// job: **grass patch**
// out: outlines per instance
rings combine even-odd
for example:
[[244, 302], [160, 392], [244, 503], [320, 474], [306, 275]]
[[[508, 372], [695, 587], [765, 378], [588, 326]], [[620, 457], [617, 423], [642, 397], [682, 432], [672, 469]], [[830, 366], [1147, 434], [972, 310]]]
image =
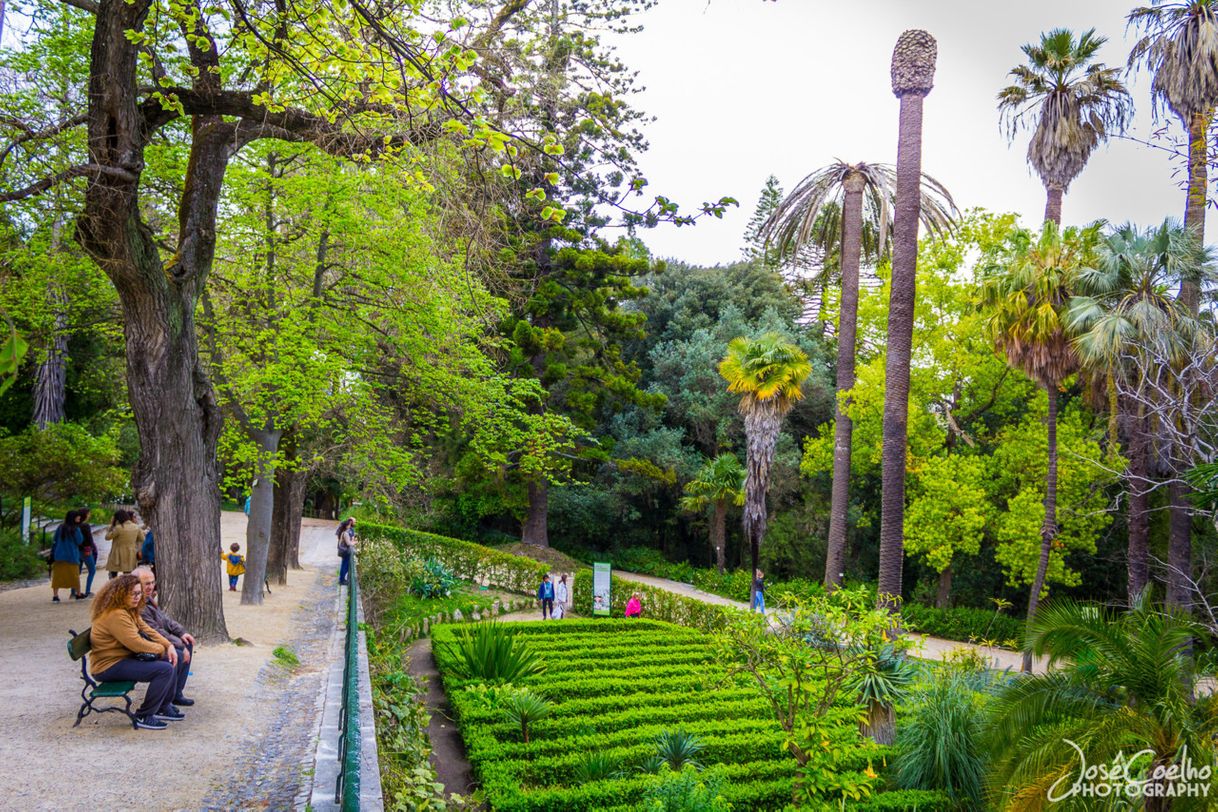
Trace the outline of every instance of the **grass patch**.
[[300, 665], [300, 661], [297, 655], [291, 649], [284, 646], [278, 646], [273, 650], [272, 654], [277, 663], [289, 669], [294, 669]]

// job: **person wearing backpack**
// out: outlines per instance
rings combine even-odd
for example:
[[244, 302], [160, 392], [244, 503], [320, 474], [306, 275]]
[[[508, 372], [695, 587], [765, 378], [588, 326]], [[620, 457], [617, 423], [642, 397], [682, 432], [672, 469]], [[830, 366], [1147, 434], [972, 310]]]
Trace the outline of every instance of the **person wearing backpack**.
[[92, 597], [92, 585], [96, 574], [98, 549], [93, 536], [93, 532], [88, 520], [91, 512], [89, 508], [85, 507], [76, 510], [76, 525], [80, 531], [82, 539], [81, 550], [81, 562], [80, 571], [87, 567], [88, 571], [87, 582], [84, 592], [84, 598]]
[[355, 520], [352, 516], [339, 525], [336, 534], [338, 538], [337, 553], [341, 560], [339, 575], [339, 585], [347, 585], [350, 568], [350, 561], [356, 545], [355, 532]]

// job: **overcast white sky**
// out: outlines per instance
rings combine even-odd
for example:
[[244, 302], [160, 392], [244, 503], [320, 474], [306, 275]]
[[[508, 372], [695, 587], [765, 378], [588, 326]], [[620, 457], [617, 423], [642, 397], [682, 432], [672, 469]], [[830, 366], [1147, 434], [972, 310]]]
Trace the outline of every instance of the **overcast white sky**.
[[[1009, 145], [999, 126], [994, 100], [1010, 69], [1023, 59], [1020, 47], [1053, 27], [1066, 26], [1077, 32], [1092, 27], [1110, 38], [1099, 58], [1111, 65], [1124, 65], [1133, 36], [1126, 38], [1124, 16], [1135, 3], [1107, 0], [1026, 0], [1017, 4], [969, 0], [777, 0], [664, 0], [640, 18], [645, 30], [618, 41], [620, 57], [639, 72], [644, 91], [634, 102], [657, 119], [644, 129], [652, 147], [640, 160], [652, 193], [669, 196], [687, 209], [728, 194], [741, 203], [721, 220], [706, 219], [693, 227], [664, 226], [641, 235], [655, 255], [704, 264], [726, 263], [739, 257], [743, 232], [767, 175], [776, 174], [786, 192], [813, 170], [834, 160], [895, 162], [898, 104], [890, 89], [889, 69], [892, 47], [903, 29], [924, 28], [937, 37], [939, 50], [935, 87], [925, 102], [923, 169], [946, 184], [960, 206], [1019, 212], [1026, 225], [1040, 224], [1045, 201], [1043, 188], [1026, 163], [1027, 134]], [[1148, 225], [1183, 216], [1184, 194], [1173, 178], [1169, 155], [1126, 141], [1113, 141], [1098, 150], [1064, 199], [1063, 222], [1080, 224], [1100, 217]], [[1148, 78], [1144, 72], [1128, 80], [1137, 111], [1131, 134], [1147, 138], [1153, 129]], [[1206, 241], [1218, 239], [1218, 214], [1209, 213]]]

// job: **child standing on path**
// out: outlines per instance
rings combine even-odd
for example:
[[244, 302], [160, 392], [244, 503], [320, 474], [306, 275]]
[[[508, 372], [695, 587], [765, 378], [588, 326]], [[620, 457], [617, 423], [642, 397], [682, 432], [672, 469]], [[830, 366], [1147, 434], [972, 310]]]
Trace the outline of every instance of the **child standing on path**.
[[565, 574], [560, 577], [560, 581], [555, 587], [555, 604], [552, 613], [552, 618], [564, 619], [566, 608], [569, 602], [569, 591], [567, 583], [567, 577]]
[[554, 598], [555, 594], [554, 585], [550, 580], [549, 574], [545, 574], [538, 589], [537, 598], [541, 603], [543, 616], [543, 620], [548, 618], [553, 620]]
[[245, 564], [244, 556], [239, 553], [240, 547], [239, 543], [233, 543], [230, 547], [230, 553], [221, 553], [221, 558], [226, 561], [226, 569], [229, 581], [229, 591], [237, 591], [237, 585], [239, 577], [245, 572]]

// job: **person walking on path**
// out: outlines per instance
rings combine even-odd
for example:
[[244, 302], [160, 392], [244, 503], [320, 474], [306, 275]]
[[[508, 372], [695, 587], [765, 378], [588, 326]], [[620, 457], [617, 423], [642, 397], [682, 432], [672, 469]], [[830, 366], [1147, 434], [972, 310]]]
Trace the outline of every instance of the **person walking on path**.
[[220, 558], [226, 561], [226, 570], [229, 582], [229, 591], [237, 591], [237, 585], [239, 577], [245, 573], [245, 561], [244, 556], [239, 553], [240, 545], [234, 542], [230, 547], [229, 553], [222, 553]]
[[567, 577], [565, 574], [560, 577], [559, 583], [555, 586], [555, 602], [552, 617], [562, 619], [565, 617], [566, 609], [569, 603], [569, 589], [567, 583]]
[[78, 569], [78, 573], [87, 567], [88, 571], [87, 581], [83, 597], [92, 597], [92, 584], [95, 578], [98, 551], [91, 526], [87, 523], [91, 512], [89, 508], [85, 507], [76, 510], [76, 524], [81, 534], [81, 565]]
[[751, 608], [754, 611], [759, 611], [764, 615], [766, 610], [764, 596], [764, 574], [761, 569], [757, 569], [752, 584], [754, 595], [753, 602]]
[[51, 552], [51, 586], [53, 594], [52, 602], [60, 603], [59, 589], [69, 589], [71, 598], [81, 600], [84, 596], [80, 592], [81, 546], [81, 534], [76, 519], [78, 513], [74, 510], [67, 513], [65, 519], [55, 532]]
[[554, 598], [555, 596], [554, 584], [551, 582], [549, 574], [545, 574], [538, 588], [537, 597], [541, 604], [543, 619], [553, 619]]
[[113, 542], [104, 567], [112, 580], [120, 573], [130, 573], [138, 564], [138, 552], [146, 534], [136, 522], [133, 513], [124, 509], [118, 509], [115, 513], [104, 537]]
[[349, 517], [339, 525], [336, 533], [338, 540], [338, 547], [337, 551], [341, 561], [339, 575], [339, 585], [346, 585], [348, 581], [351, 559], [356, 545], [355, 530], [356, 519]]
[[92, 609], [91, 644], [91, 673], [98, 682], [132, 681], [149, 683], [143, 703], [136, 712], [136, 727], [144, 729], [159, 730], [167, 728], [166, 722], [181, 720], [185, 715], [170, 703], [179, 678], [178, 669], [186, 665], [178, 657], [173, 645], [148, 625], [140, 616], [145, 596], [138, 577], [126, 574], [108, 581], [99, 592]]
[[636, 592], [631, 595], [626, 605], [624, 614], [626, 618], [636, 618], [641, 617], [642, 611], [640, 594]]

